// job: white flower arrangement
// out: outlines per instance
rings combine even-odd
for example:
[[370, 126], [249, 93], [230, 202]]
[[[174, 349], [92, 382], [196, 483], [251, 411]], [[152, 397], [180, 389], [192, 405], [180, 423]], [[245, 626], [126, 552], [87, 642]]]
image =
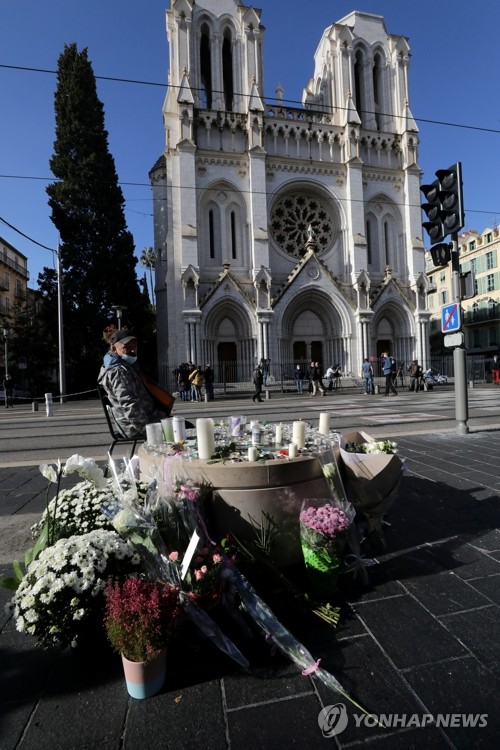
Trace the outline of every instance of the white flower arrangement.
[[85, 534], [58, 540], [55, 544], [42, 551], [37, 559], [31, 562], [16, 592], [6, 608], [9, 613], [13, 613], [18, 631], [28, 633], [38, 638], [38, 644], [45, 648], [74, 644], [92, 615], [102, 613], [104, 609], [104, 598], [102, 594], [109, 576], [125, 575], [137, 570], [140, 565], [140, 557], [129, 542], [122, 540], [116, 532], [98, 529]]
[[[85, 481], [78, 483], [74, 487], [59, 491], [58, 495], [51, 500], [39, 521], [31, 527], [32, 538], [37, 539], [45, 526], [50, 517], [52, 542], [62, 538], [84, 534], [97, 529], [113, 529], [112, 525], [102, 512], [101, 508], [103, 503], [111, 501], [115, 496], [115, 490], [111, 479], [100, 488], [91, 481]], [[149, 486], [143, 482], [137, 482], [135, 486], [137, 490], [137, 501], [139, 505], [144, 499]]]

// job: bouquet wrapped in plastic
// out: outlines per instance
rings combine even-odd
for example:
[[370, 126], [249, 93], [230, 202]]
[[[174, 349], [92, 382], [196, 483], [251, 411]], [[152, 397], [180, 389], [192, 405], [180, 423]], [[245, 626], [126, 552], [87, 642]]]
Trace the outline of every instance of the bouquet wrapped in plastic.
[[342, 556], [342, 551], [338, 543], [338, 537], [349, 528], [351, 522], [342, 509], [333, 505], [329, 500], [312, 499], [303, 501], [300, 517], [300, 530], [302, 551], [306, 568], [312, 588], [316, 596], [322, 601], [331, 599], [337, 592], [338, 578]]

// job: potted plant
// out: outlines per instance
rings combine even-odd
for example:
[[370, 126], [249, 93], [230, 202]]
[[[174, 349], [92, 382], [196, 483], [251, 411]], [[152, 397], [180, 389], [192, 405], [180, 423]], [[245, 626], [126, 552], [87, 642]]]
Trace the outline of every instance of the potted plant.
[[180, 617], [179, 589], [171, 584], [145, 580], [141, 577], [133, 576], [120, 581], [114, 580], [109, 581], [105, 591], [106, 602], [105, 623], [108, 638], [113, 648], [121, 654], [128, 691], [132, 697], [142, 699], [156, 694], [163, 687], [166, 671], [166, 647], [170, 636]]

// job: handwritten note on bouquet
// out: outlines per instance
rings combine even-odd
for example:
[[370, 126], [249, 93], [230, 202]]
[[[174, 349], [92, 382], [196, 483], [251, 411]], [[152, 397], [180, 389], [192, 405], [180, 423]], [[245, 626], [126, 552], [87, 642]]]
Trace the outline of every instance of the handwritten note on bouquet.
[[192, 559], [197, 547], [200, 538], [196, 531], [194, 531], [183, 558], [181, 570], [181, 579], [184, 580], [190, 565]]

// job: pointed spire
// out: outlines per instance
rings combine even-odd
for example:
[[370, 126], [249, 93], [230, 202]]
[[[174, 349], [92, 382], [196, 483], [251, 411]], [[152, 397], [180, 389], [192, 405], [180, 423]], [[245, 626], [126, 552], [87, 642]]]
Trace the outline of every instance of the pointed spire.
[[403, 114], [404, 132], [410, 131], [417, 132], [419, 130], [414, 119], [409, 106], [409, 101], [405, 97], [403, 104]]
[[255, 75], [252, 78], [252, 84], [250, 98], [248, 107], [248, 111], [264, 111], [264, 107], [257, 87], [256, 82]]
[[350, 124], [353, 125], [361, 125], [361, 121], [353, 102], [351, 93], [349, 90], [347, 93], [347, 100], [346, 104], [345, 113], [344, 125]]
[[184, 68], [179, 93], [177, 97], [177, 102], [180, 103], [194, 104], [194, 99], [191, 90], [189, 82], [186, 68]]

